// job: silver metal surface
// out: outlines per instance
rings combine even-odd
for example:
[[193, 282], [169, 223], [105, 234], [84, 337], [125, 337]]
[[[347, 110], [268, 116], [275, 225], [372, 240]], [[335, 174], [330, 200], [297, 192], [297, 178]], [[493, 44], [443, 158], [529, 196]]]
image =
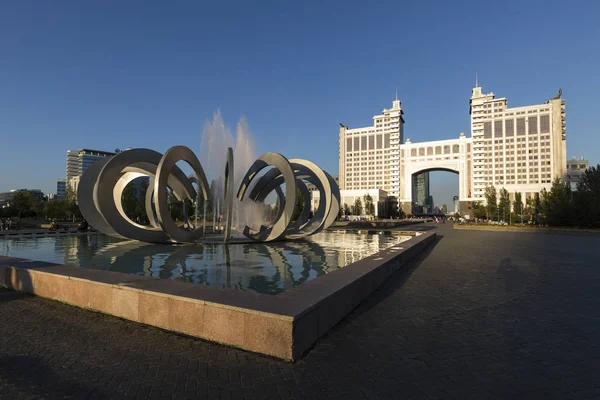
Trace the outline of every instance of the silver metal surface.
[[[81, 178], [78, 190], [78, 201], [82, 213], [91, 225], [105, 234], [121, 238], [128, 238], [147, 242], [180, 243], [196, 242], [204, 233], [197, 222], [198, 214], [193, 225], [188, 221], [185, 200], [195, 201], [197, 209], [201, 194], [205, 205], [210, 196], [208, 182], [201, 164], [193, 152], [185, 146], [175, 146], [167, 150], [164, 155], [149, 149], [133, 149], [122, 152], [110, 158], [100, 160], [89, 167]], [[340, 205], [340, 195], [339, 188], [332, 177], [312, 162], [301, 159], [288, 160], [283, 155], [271, 152], [264, 154], [253, 163], [241, 181], [235, 201], [247, 200], [262, 204], [270, 193], [275, 192], [278, 206], [277, 217], [267, 225], [261, 225], [258, 230], [245, 226], [243, 232], [249, 239], [266, 242], [287, 239], [295, 239], [316, 233], [330, 226], [337, 216]], [[143, 225], [131, 220], [125, 213], [122, 203], [123, 192], [130, 183], [139, 177], [147, 177], [151, 180], [143, 201], [150, 225]], [[224, 192], [226, 221], [223, 241], [228, 242], [231, 237], [231, 228], [233, 219], [234, 183], [234, 167], [233, 148], [228, 148], [226, 155]], [[178, 201], [184, 201], [184, 226], [180, 226], [171, 218], [168, 201], [168, 190], [172, 191]], [[308, 184], [313, 184], [320, 195], [318, 205], [314, 210]], [[292, 221], [299, 194], [304, 198], [304, 207], [296, 220]], [[181, 160], [189, 164], [194, 172], [188, 178], [176, 164]], [[270, 168], [261, 176], [261, 171]]]

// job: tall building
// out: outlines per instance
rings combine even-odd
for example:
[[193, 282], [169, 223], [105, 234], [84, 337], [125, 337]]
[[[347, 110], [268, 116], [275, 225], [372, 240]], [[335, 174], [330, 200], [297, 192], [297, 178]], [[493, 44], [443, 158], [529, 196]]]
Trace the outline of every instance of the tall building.
[[[79, 150], [68, 150], [66, 158], [66, 178], [63, 183], [60, 178], [57, 182], [57, 198], [64, 199], [64, 195], [66, 191], [67, 186], [76, 191], [79, 183], [79, 179], [87, 169], [91, 165], [98, 160], [107, 157], [111, 157], [117, 153], [88, 149], [81, 149]], [[64, 191], [61, 190], [64, 186]]]
[[80, 177], [86, 170], [86, 169], [96, 161], [102, 158], [114, 156], [116, 153], [87, 149], [82, 149], [78, 150], [68, 150], [66, 158], [66, 178], [67, 182], [74, 177]]
[[64, 179], [58, 179], [57, 182], [57, 190], [56, 194], [55, 199], [59, 200], [63, 200], [65, 199], [66, 191], [66, 180]]
[[412, 207], [413, 213], [414, 214], [428, 213], [432, 211], [433, 205], [431, 202], [430, 189], [429, 172], [425, 172], [420, 174], [412, 176], [413, 209]]
[[566, 179], [566, 123], [565, 100], [561, 99], [561, 93], [543, 104], [509, 108], [507, 98], [496, 98], [493, 93], [484, 94], [481, 87], [475, 84], [470, 101], [471, 133], [469, 138], [461, 132], [456, 139], [414, 143], [409, 139], [404, 140], [404, 114], [399, 100], [395, 100], [391, 109], [384, 109], [383, 113], [373, 117], [373, 126], [352, 129], [340, 123], [339, 136], [339, 182], [341, 190], [365, 191], [380, 188], [396, 198], [406, 214], [411, 214], [415, 199], [420, 200], [418, 178], [416, 186], [414, 178], [425, 172], [438, 170], [453, 172], [459, 174], [459, 213], [469, 216], [473, 201], [484, 201], [485, 188], [492, 185], [498, 190], [505, 188], [513, 199], [516, 192], [521, 193], [524, 202], [544, 188], [549, 189], [554, 178]]
[[373, 117], [373, 125], [368, 127], [351, 129], [341, 124], [339, 131], [339, 185], [341, 190], [366, 190], [381, 189], [387, 192], [392, 196], [399, 197], [399, 145], [403, 142], [404, 124], [403, 113], [400, 102], [397, 98], [393, 103], [391, 109], [384, 109], [382, 113]]
[[494, 93], [482, 94], [482, 87], [476, 86], [472, 91], [470, 106], [472, 139], [473, 143], [472, 198], [483, 199], [485, 186], [505, 187], [510, 193], [521, 192], [530, 196], [549, 186], [555, 177], [566, 178], [566, 124], [565, 101], [558, 96], [543, 104], [512, 108], [508, 108], [507, 98], [495, 98]]
[[581, 175], [588, 169], [589, 165], [589, 161], [582, 157], [578, 158], [574, 156], [573, 158], [567, 161], [567, 181], [570, 185], [572, 191], [577, 190], [577, 185], [579, 181]]

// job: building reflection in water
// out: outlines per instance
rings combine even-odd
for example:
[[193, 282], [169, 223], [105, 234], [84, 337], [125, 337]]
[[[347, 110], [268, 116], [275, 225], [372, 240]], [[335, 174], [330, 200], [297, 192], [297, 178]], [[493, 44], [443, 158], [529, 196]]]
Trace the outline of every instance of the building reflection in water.
[[275, 294], [300, 285], [325, 274], [336, 270], [410, 238], [405, 236], [376, 234], [372, 235], [352, 233], [322, 232], [309, 239], [265, 244], [259, 243], [225, 245], [221, 244], [174, 245], [150, 244], [132, 240], [122, 241], [99, 234], [15, 240], [0, 248], [0, 255], [8, 255], [79, 266], [165, 279], [172, 279], [224, 288], [255, 291], [260, 293]]

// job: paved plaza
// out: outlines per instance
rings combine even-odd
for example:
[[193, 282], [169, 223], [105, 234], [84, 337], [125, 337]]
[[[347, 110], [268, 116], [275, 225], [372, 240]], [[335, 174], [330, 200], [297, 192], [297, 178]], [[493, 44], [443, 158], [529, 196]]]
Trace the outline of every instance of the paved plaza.
[[428, 251], [397, 274], [322, 339], [297, 363], [288, 363], [145, 326], [0, 288], [0, 399], [130, 398], [301, 399], [599, 399], [600, 391], [600, 236], [453, 230], [450, 222], [437, 227], [440, 238]]

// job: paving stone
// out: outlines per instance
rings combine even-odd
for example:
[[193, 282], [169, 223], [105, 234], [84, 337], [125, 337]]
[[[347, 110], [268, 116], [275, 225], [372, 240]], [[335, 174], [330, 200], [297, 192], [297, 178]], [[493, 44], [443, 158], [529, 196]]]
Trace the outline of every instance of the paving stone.
[[506, 398], [583, 399], [600, 397], [597, 375], [600, 360], [600, 237], [529, 233], [454, 231], [449, 223], [437, 226], [441, 238], [427, 252], [394, 276], [315, 345], [305, 357], [293, 364], [168, 332], [20, 293], [0, 288], [0, 399], [126, 398], [303, 399], [455, 399]]

